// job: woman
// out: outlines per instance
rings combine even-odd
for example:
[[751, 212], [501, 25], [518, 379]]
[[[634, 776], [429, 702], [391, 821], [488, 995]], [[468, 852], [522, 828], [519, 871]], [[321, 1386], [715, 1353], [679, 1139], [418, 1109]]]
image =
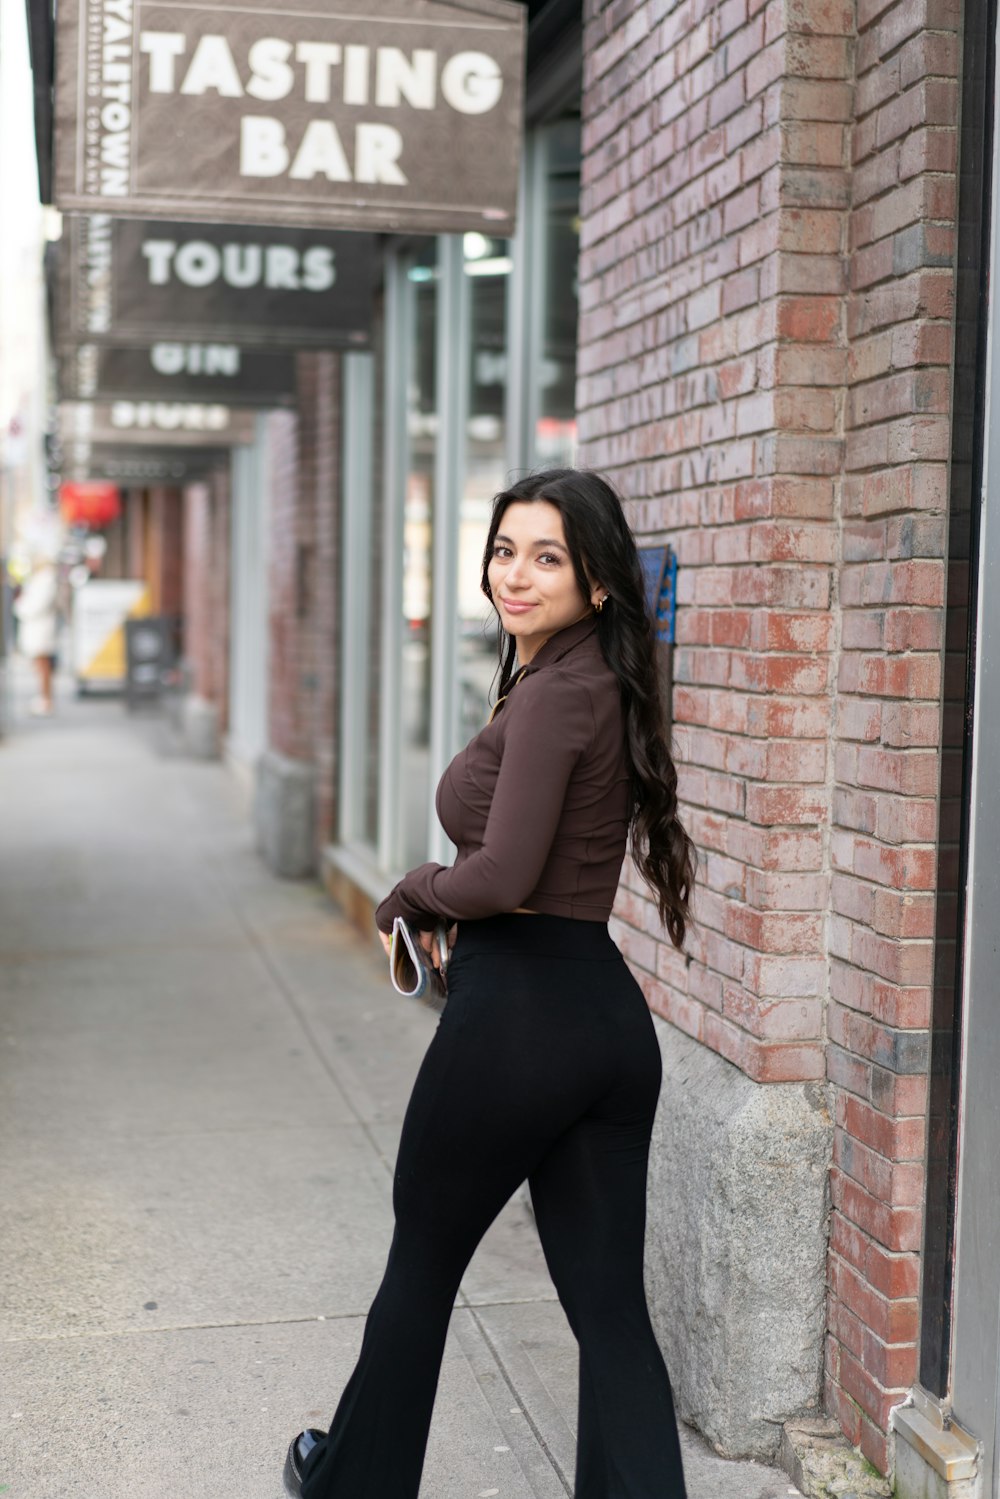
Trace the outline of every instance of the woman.
[[50, 716], [53, 711], [53, 679], [58, 621], [58, 577], [53, 558], [43, 555], [37, 558], [13, 605], [13, 612], [18, 621], [17, 647], [25, 657], [33, 660], [38, 679], [39, 693], [29, 704], [29, 711], [35, 716]]
[[682, 944], [693, 877], [693, 848], [677, 816], [676, 774], [662, 733], [651, 629], [636, 548], [613, 489], [593, 473], [553, 469], [521, 480], [496, 498], [483, 563], [482, 588], [499, 616], [501, 651], [500, 694], [489, 723], [450, 764], [437, 788], [437, 813], [459, 852], [453, 868], [429, 862], [409, 872], [378, 907], [375, 918], [385, 946], [396, 915], [414, 924], [437, 961], [431, 930], [443, 919], [453, 925], [447, 1004], [416, 1081], [405, 1118], [394, 1180], [395, 1229], [385, 1274], [367, 1321], [359, 1359], [327, 1433], [305, 1431], [291, 1443], [285, 1469], [286, 1490], [299, 1499], [416, 1499], [450, 1312], [465, 1268], [487, 1227], [521, 1182], [527, 1178], [546, 1261], [581, 1351], [576, 1499], [684, 1499], [685, 1486], [669, 1381], [650, 1323], [643, 1286], [646, 1169], [662, 1065], [651, 1016], [607, 926], [628, 841], [675, 946]]

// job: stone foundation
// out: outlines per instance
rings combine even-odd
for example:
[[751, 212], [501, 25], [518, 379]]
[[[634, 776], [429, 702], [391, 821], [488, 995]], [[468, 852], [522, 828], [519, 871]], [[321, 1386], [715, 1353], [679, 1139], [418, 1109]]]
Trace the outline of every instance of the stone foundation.
[[779, 1450], [783, 1424], [795, 1414], [820, 1411], [826, 1288], [828, 1178], [833, 1132], [826, 1087], [820, 1083], [761, 1084], [665, 1022], [656, 1020], [664, 1063], [664, 1081], [651, 1152], [646, 1274], [654, 1322], [668, 1364], [679, 1415], [702, 1432], [723, 1455], [772, 1461]]

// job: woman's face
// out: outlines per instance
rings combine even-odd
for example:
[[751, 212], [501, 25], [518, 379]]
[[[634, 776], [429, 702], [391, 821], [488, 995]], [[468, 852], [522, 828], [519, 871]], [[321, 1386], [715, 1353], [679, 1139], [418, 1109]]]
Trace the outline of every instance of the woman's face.
[[511, 502], [502, 514], [488, 567], [488, 580], [504, 629], [517, 640], [518, 661], [525, 664], [552, 634], [586, 615], [605, 589], [596, 583], [589, 599], [580, 591], [566, 542], [560, 510], [545, 500]]

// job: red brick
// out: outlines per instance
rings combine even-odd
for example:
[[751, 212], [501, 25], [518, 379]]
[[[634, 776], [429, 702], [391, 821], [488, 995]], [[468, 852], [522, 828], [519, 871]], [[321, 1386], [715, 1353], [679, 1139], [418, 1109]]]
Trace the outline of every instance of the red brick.
[[843, 125], [806, 120], [794, 120], [784, 123], [781, 128], [782, 159], [791, 164], [837, 167], [846, 165], [846, 132]]
[[[878, 1383], [889, 1388], [907, 1388], [915, 1382], [917, 1373], [917, 1348], [915, 1342], [909, 1345], [893, 1346], [884, 1343], [870, 1332], [866, 1331], [863, 1356], [865, 1368]], [[914, 1324], [916, 1319], [914, 1308]]]
[[745, 868], [743, 876], [744, 885], [741, 893], [749, 905], [762, 910], [825, 910], [828, 897], [828, 883], [825, 876], [781, 873]]
[[766, 1040], [795, 1041], [819, 1040], [821, 1033], [821, 1006], [818, 1000], [791, 999], [763, 1000], [738, 986], [728, 985], [723, 988], [723, 1014], [755, 1036]]
[[784, 84], [782, 102], [785, 120], [806, 120], [812, 122], [847, 122], [853, 118], [853, 103], [851, 87], [846, 83], [833, 80], [818, 81], [804, 78], [791, 78]]
[[862, 1419], [860, 1407], [839, 1384], [840, 1374], [838, 1361], [836, 1378], [829, 1381], [826, 1390], [826, 1407], [832, 1410], [849, 1442], [854, 1446], [860, 1443], [862, 1431]]
[[790, 957], [748, 953], [743, 968], [743, 985], [758, 996], [768, 998], [822, 997], [825, 990], [825, 963], [821, 957]]
[[862, 1322], [842, 1300], [831, 1294], [828, 1299], [828, 1333], [839, 1343], [840, 1347], [860, 1359], [863, 1355], [865, 1330]]
[[747, 789], [746, 804], [746, 814], [749, 821], [767, 825], [788, 824], [815, 824], [826, 820], [827, 812], [824, 797], [812, 791], [793, 786], [752, 786]]
[[828, 1081], [837, 1087], [863, 1097], [867, 1096], [870, 1086], [871, 1069], [870, 1064], [854, 1056], [848, 1051], [832, 1045], [827, 1045], [826, 1052]]
[[823, 1077], [823, 1054], [821, 1045], [798, 1042], [766, 1042], [758, 1040], [722, 1016], [706, 1013], [704, 1025], [704, 1039], [721, 1055], [738, 1066], [757, 1082], [805, 1081]]
[[924, 1129], [922, 1120], [893, 1119], [881, 1114], [863, 1101], [855, 1098], [846, 1098], [838, 1102], [838, 1119], [852, 1136], [889, 1160], [922, 1160], [924, 1151]]
[[928, 1091], [926, 1075], [902, 1075], [879, 1070], [872, 1075], [871, 1097], [881, 1111], [893, 1117], [912, 1116], [925, 1117], [927, 1107]]
[[844, 1390], [878, 1426], [886, 1431], [892, 1406], [899, 1403], [903, 1393], [902, 1389], [886, 1389], [876, 1377], [868, 1372], [860, 1361], [846, 1349], [841, 1348], [840, 1378]]
[[[837, 726], [842, 739], [861, 739], [871, 745], [882, 737], [883, 727], [887, 715], [893, 711], [891, 703], [882, 703], [848, 698], [841, 703]], [[859, 617], [847, 615], [842, 627], [847, 628], [847, 620]], [[861, 614], [862, 621], [871, 617]]]
[[900, 144], [900, 177], [905, 179], [924, 171], [954, 172], [957, 164], [957, 133], [954, 128], [920, 129], [911, 132]]
[[[611, 470], [631, 495], [626, 515], [640, 536], [673, 536], [683, 566], [673, 715], [687, 819], [706, 854], [689, 964], [664, 948], [649, 1003], [757, 1079], [826, 1074], [839, 1111], [830, 1256], [852, 1266], [853, 1288], [832, 1288], [826, 1386], [829, 1407], [876, 1464], [885, 1464], [888, 1405], [913, 1374], [927, 1076], [893, 1073], [879, 1063], [897, 1043], [887, 1032], [929, 1026], [941, 720], [939, 707], [950, 447], [958, 10], [955, 0], [860, 0], [857, 36], [847, 0], [724, 1], [713, 13], [672, 12], [635, 44], [624, 43], [633, 3], [588, 11], [587, 29], [603, 48], [599, 98], [583, 100], [588, 153], [581, 270], [580, 427], [583, 460]], [[622, 907], [644, 938], [657, 936], [650, 901]], [[825, 1007], [826, 1048], [812, 1034]]]
[[834, 1205], [871, 1237], [891, 1251], [917, 1251], [920, 1247], [921, 1216], [919, 1211], [911, 1207], [894, 1208], [878, 1200], [834, 1167], [831, 1177]]
[[793, 954], [807, 954], [817, 950], [820, 936], [820, 918], [808, 913], [762, 912], [740, 905], [733, 904], [728, 908], [725, 918], [725, 933], [758, 953]]
[[894, 1299], [893, 1305], [903, 1301], [909, 1304], [907, 1298], [916, 1298], [919, 1292], [920, 1278], [920, 1261], [916, 1254], [892, 1253], [870, 1239], [864, 1238], [864, 1260], [863, 1264], [866, 1277], [874, 1289], [886, 1297]]
[[890, 1441], [885, 1430], [870, 1420], [862, 1418], [860, 1444], [862, 1454], [875, 1468], [879, 1474], [886, 1475], [890, 1474], [891, 1454]]

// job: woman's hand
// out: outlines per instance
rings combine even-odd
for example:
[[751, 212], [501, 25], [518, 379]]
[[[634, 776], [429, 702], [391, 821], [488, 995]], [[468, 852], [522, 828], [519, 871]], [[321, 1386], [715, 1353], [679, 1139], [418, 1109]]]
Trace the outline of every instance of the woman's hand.
[[392, 939], [391, 934], [384, 932], [377, 928], [378, 934], [387, 955], [391, 952]]
[[[418, 935], [421, 945], [426, 952], [430, 954], [432, 963], [435, 968], [441, 970], [441, 956], [435, 931], [420, 931]], [[447, 933], [447, 942], [449, 954], [452, 951], [457, 934], [458, 927], [455, 923]]]
[[436, 937], [434, 932], [421, 930], [418, 934], [420, 944], [424, 951], [430, 955], [432, 964], [436, 969], [440, 969], [440, 956], [438, 952]]

